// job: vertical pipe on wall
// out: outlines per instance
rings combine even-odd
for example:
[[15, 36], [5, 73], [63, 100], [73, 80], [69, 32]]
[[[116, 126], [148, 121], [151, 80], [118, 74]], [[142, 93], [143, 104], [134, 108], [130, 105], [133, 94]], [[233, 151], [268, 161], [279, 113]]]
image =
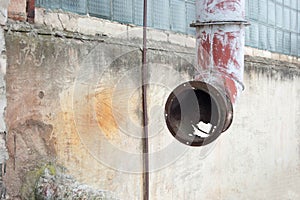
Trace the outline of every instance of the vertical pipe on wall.
[[243, 82], [244, 64], [244, 52], [245, 26], [247, 23], [245, 19], [245, 0], [196, 0], [196, 13], [197, 21], [194, 25], [196, 28], [196, 57], [198, 74], [196, 76], [196, 80], [204, 82], [214, 87], [222, 93], [229, 102], [224, 104], [227, 105], [227, 114], [222, 131], [226, 131], [232, 123], [234, 104], [244, 88]]
[[167, 101], [165, 109], [166, 122], [170, 131], [176, 139], [185, 144], [192, 146], [200, 146], [208, 144], [214, 141], [220, 134], [228, 129], [232, 122], [234, 105], [243, 88], [244, 56], [245, 18], [245, 0], [196, 0], [196, 6], [197, 22], [191, 25], [196, 28], [196, 73], [193, 81], [186, 82], [180, 85], [172, 92]]
[[224, 89], [233, 105], [236, 101], [243, 88], [244, 56], [245, 20], [245, 0], [196, 0], [197, 16], [197, 23], [195, 23], [197, 30], [196, 36], [197, 40], [197, 69], [199, 73], [197, 78], [213, 85], [219, 85]]
[[143, 130], [144, 134], [143, 139], [143, 198], [144, 200], [148, 200], [149, 198], [149, 152], [148, 129], [148, 118], [147, 97], [148, 78], [147, 57], [147, 0], [144, 0], [143, 23], [143, 40], [142, 61], [142, 94], [143, 116]]

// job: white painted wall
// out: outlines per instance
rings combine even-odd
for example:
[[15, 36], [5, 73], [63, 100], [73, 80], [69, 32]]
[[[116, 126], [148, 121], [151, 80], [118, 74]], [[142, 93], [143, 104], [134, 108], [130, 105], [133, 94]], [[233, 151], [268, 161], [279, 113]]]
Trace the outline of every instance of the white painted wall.
[[[299, 64], [287, 74], [288, 63], [281, 63], [274, 60], [266, 60], [261, 64], [255, 63], [254, 60], [247, 62], [245, 76], [246, 90], [242, 93], [241, 98], [237, 104], [234, 121], [230, 129], [215, 142], [205, 147], [191, 148], [183, 145], [173, 138], [167, 129], [164, 120], [164, 105], [169, 94], [178, 85], [191, 78], [187, 73], [175, 70], [176, 66], [159, 63], [150, 66], [151, 72], [151, 84], [149, 90], [149, 105], [150, 123], [154, 124], [150, 129], [150, 161], [153, 170], [150, 175], [150, 199], [172, 199], [179, 200], [186, 199], [190, 200], [207, 199], [237, 200], [244, 199], [300, 199], [300, 193], [300, 158], [300, 85]], [[142, 181], [141, 175], [128, 172], [121, 172], [104, 165], [87, 149], [75, 129], [72, 103], [74, 96], [74, 92], [71, 87], [62, 91], [59, 98], [45, 97], [49, 102], [40, 112], [44, 118], [40, 119], [54, 125], [55, 131], [54, 135], [58, 138], [56, 146], [58, 160], [68, 167], [71, 174], [96, 188], [109, 190], [122, 199], [140, 199], [142, 195], [141, 187]], [[54, 13], [37, 10], [37, 24], [52, 28], [54, 32], [63, 30], [91, 35], [108, 33], [108, 37], [119, 35], [122, 39], [130, 41], [141, 29], [132, 32], [132, 27], [85, 16], [81, 18], [76, 15], [70, 15], [63, 13]], [[171, 44], [175, 51], [168, 53], [172, 55], [191, 57], [195, 40], [190, 37], [165, 31], [149, 30], [150, 46], [159, 52], [166, 52]], [[114, 140], [123, 148], [140, 152], [141, 148], [138, 143], [130, 142], [130, 140]], [[139, 117], [140, 108], [135, 98], [139, 93], [131, 95], [133, 107], [129, 112]], [[118, 83], [117, 77], [108, 70], [106, 79], [108, 86]], [[70, 48], [66, 56], [71, 64], [76, 56], [76, 51]], [[299, 63], [299, 58], [294, 58], [278, 55], [278, 59]], [[254, 56], [263, 54], [259, 51], [247, 48], [246, 54]], [[100, 154], [105, 146], [91, 145], [87, 147], [96, 149]], [[92, 132], [87, 131], [90, 144], [95, 144]], [[53, 113], [53, 119], [47, 119], [48, 109]], [[71, 41], [55, 37], [54, 41], [62, 41], [67, 42]], [[275, 58], [272, 54], [264, 52], [266, 57]], [[70, 70], [70, 77], [79, 75]], [[126, 110], [124, 119], [130, 118]], [[133, 89], [129, 87], [128, 94], [132, 94]], [[65, 84], [59, 78], [57, 84]], [[70, 67], [61, 65], [60, 69]], [[62, 80], [69, 78], [67, 74]], [[69, 80], [70, 85], [75, 84]], [[98, 31], [97, 26], [102, 27]], [[84, 43], [84, 40], [76, 43]], [[114, 58], [104, 58], [109, 60]]]
[[[288, 66], [281, 66], [277, 69], [274, 65], [269, 65], [267, 62], [263, 64], [247, 63], [247, 67], [253, 66], [245, 72], [245, 81], [246, 88], [237, 104], [233, 123], [229, 130], [221, 135], [214, 143], [204, 147], [195, 147], [187, 148], [185, 153], [173, 163], [158, 171], [151, 173], [151, 199], [204, 199], [215, 200], [219, 199], [226, 200], [279, 199], [291, 199], [295, 200], [300, 198], [300, 84], [299, 67], [297, 73], [291, 74], [289, 78], [281, 72]], [[167, 131], [162, 131], [153, 141], [167, 141], [174, 140]], [[152, 151], [163, 148], [161, 143], [151, 142]], [[159, 95], [148, 97], [159, 104], [161, 100]], [[174, 150], [183, 147], [178, 142]], [[155, 92], [163, 93], [161, 88]], [[164, 100], [168, 97], [163, 95]]]

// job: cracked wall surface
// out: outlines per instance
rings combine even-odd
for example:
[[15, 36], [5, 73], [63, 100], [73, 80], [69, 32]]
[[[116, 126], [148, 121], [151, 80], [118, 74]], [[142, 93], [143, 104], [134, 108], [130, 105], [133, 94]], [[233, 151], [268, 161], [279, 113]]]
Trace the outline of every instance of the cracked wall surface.
[[[3, 24], [8, 68], [5, 77], [6, 91], [2, 96], [8, 98], [5, 117], [9, 157], [5, 179], [8, 197], [18, 199], [28, 199], [35, 192], [39, 194], [59, 187], [56, 183], [64, 183], [59, 190], [64, 191], [69, 186], [79, 192], [85, 188], [93, 194], [101, 193], [104, 199], [141, 199], [143, 194], [142, 185], [142, 117], [141, 88], [142, 28], [73, 14], [37, 9], [36, 24], [12, 21]], [[245, 80], [246, 88], [236, 108], [232, 127], [211, 145], [199, 148], [191, 148], [184, 146], [171, 136], [164, 122], [164, 105], [171, 91], [180, 84], [193, 78], [195, 71], [194, 64], [194, 39], [184, 35], [149, 29], [148, 54], [150, 80], [148, 97], [150, 146], [150, 199], [298, 199], [300, 183], [300, 129], [299, 125], [300, 117], [300, 66], [297, 58], [277, 57], [285, 61], [274, 60], [270, 54], [268, 58], [257, 57], [253, 49], [246, 49], [251, 56], [245, 57]], [[54, 170], [57, 165], [63, 175], [55, 175]], [[40, 187], [36, 191], [36, 182]]]

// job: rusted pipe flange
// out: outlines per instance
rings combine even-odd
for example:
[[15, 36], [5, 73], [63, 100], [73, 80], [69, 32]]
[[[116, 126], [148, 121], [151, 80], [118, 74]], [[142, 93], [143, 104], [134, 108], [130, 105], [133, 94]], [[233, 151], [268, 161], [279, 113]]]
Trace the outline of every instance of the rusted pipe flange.
[[[190, 81], [180, 85], [172, 91], [168, 98], [165, 107], [165, 118], [167, 126], [172, 135], [179, 141], [187, 145], [194, 146], [202, 146], [212, 142], [223, 132], [230, 126], [232, 119], [232, 106], [225, 94], [209, 84], [201, 81]], [[210, 127], [206, 131], [199, 127], [199, 124]]]

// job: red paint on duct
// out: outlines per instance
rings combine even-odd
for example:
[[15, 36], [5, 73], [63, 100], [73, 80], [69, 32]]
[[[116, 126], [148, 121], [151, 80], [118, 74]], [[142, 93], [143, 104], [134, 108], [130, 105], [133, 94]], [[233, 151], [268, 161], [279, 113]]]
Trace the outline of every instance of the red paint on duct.
[[225, 0], [225, 1], [218, 3], [217, 3], [215, 7], [217, 8], [215, 9], [223, 10], [227, 10], [236, 11], [239, 4], [238, 1], [232, 0]]
[[[197, 80], [202, 81], [211, 85], [221, 92], [219, 93], [224, 95], [229, 99], [231, 106], [228, 106], [228, 109], [232, 108], [243, 88], [244, 54], [244, 26], [245, 28], [244, 7], [245, 3], [244, 0], [196, 0], [197, 18], [197, 23], [195, 24], [197, 28], [197, 70], [199, 74], [194, 78]], [[232, 117], [232, 113], [229, 109], [227, 118], [229, 122]], [[226, 122], [225, 124], [229, 125], [231, 124]]]
[[[232, 104], [234, 104], [243, 87], [242, 83], [243, 81], [244, 59], [244, 25], [243, 23], [245, 20], [243, 15], [244, 11], [244, 0], [198, 0], [196, 4], [197, 5], [198, 21], [202, 24], [197, 27], [197, 50], [198, 72], [201, 74], [210, 74], [205, 76], [200, 75], [202, 81], [215, 85], [218, 88], [223, 87]], [[232, 21], [238, 22], [233, 24]], [[226, 16], [225, 21], [223, 16]]]
[[[201, 44], [198, 47], [198, 52], [210, 52], [211, 50], [210, 36], [205, 33], [207, 32], [202, 32], [201, 35], [201, 37], [205, 37], [208, 39], [204, 40], [200, 40]], [[202, 55], [198, 57], [198, 65], [202, 66], [204, 67], [202, 68], [207, 70], [209, 67], [210, 59], [210, 55], [208, 54], [200, 54]]]
[[225, 81], [225, 85], [227, 94], [229, 95], [229, 100], [230, 98], [231, 102], [235, 102], [237, 94], [237, 89], [236, 84], [234, 80], [234, 76], [231, 74], [227, 75], [229, 76], [223, 76], [223, 78]]
[[[165, 116], [167, 125], [173, 136], [182, 143], [193, 146], [202, 146], [213, 142], [219, 135], [230, 127], [233, 117], [233, 108], [236, 101], [243, 88], [244, 54], [244, 28], [245, 24], [244, 13], [244, 0], [196, 0], [198, 21], [194, 25], [197, 29], [197, 33], [196, 37], [197, 41], [197, 73], [193, 80], [179, 85], [170, 95], [166, 104], [165, 111]], [[210, 129], [205, 131], [198, 127], [201, 125], [210, 125]], [[197, 133], [198, 129], [202, 134]]]
[[245, 1], [243, 0], [200, 0], [196, 1], [197, 16], [198, 20], [202, 22], [217, 21], [234, 21], [239, 20], [244, 17], [244, 11]]

